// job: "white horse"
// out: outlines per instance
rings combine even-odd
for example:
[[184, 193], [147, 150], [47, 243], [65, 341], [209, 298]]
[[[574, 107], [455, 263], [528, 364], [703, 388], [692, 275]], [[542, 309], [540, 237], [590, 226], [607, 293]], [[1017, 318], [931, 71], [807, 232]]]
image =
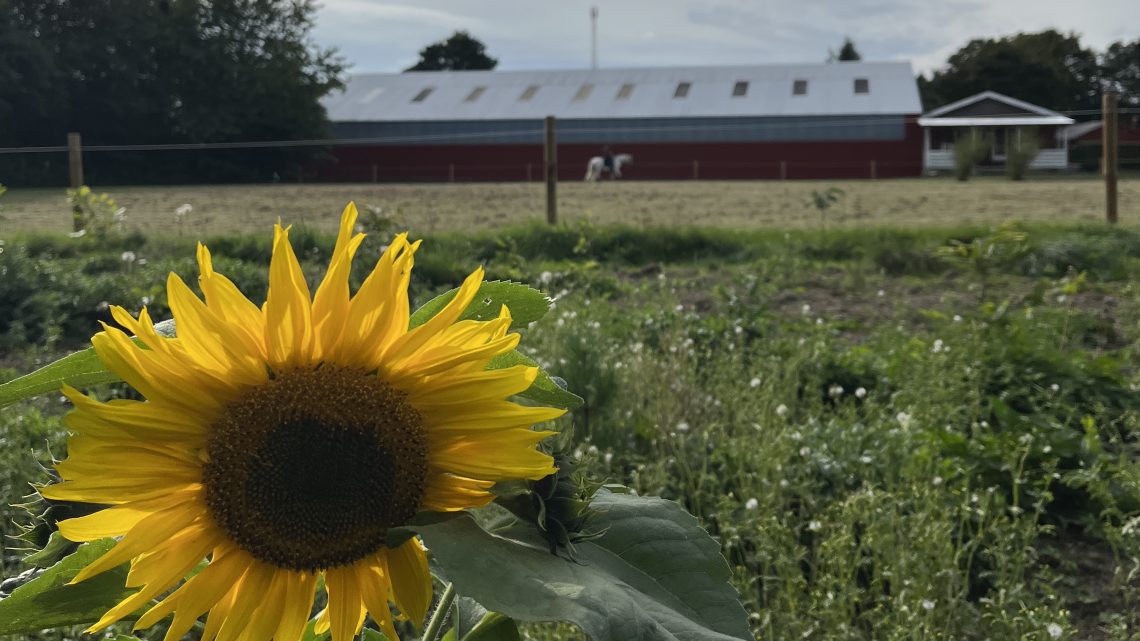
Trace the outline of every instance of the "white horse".
[[[591, 182], [599, 180], [603, 173], [608, 171], [603, 156], [594, 156], [588, 161], [586, 174], [584, 180]], [[633, 164], [633, 157], [629, 154], [618, 154], [613, 156], [613, 165], [612, 178], [621, 178], [622, 174], [621, 171], [622, 165]]]

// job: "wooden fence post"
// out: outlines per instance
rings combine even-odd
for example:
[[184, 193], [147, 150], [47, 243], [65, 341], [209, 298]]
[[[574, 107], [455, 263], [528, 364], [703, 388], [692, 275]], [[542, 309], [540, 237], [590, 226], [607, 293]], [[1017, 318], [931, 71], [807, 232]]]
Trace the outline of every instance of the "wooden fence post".
[[546, 116], [544, 123], [545, 178], [546, 188], [546, 212], [548, 224], [555, 225], [557, 221], [557, 200], [556, 196], [557, 174], [556, 120], [554, 116]]
[[787, 161], [780, 161], [780, 180], [787, 180]]
[[694, 159], [693, 164], [693, 179], [698, 181], [699, 177], [699, 161]]
[[449, 166], [449, 182], [455, 182], [455, 166], [452, 162]]
[[[67, 135], [68, 149], [69, 183], [71, 189], [78, 189], [84, 184], [81, 136], [78, 132], [70, 132]], [[81, 205], [75, 204], [72, 211], [73, 215], [73, 231], [77, 232], [83, 230], [85, 226], [83, 211]]]
[[870, 160], [870, 177], [872, 180], [877, 179], [877, 164], [875, 160]]
[[1102, 132], [1102, 170], [1105, 178], [1106, 198], [1106, 217], [1108, 223], [1115, 224], [1118, 220], [1117, 200], [1118, 138], [1117, 93], [1112, 91], [1106, 91], [1102, 98], [1102, 115], [1103, 119]]

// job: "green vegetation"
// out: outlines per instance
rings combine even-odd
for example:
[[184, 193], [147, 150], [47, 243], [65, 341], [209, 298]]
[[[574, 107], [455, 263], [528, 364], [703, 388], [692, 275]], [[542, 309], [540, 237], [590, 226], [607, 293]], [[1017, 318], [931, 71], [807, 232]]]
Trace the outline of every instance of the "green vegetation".
[[[576, 225], [515, 227], [473, 234], [441, 233], [430, 236], [418, 256], [412, 286], [417, 305], [455, 285], [476, 260], [487, 264], [489, 278], [524, 280], [555, 297], [554, 310], [528, 332], [525, 349], [587, 401], [563, 423], [588, 475], [682, 503], [718, 539], [759, 639], [1130, 639], [1137, 628], [1140, 582], [1131, 571], [1140, 560], [1140, 470], [1135, 463], [1140, 404], [1135, 398], [1140, 296], [1128, 280], [1140, 264], [1140, 233], [1127, 229], [1045, 226], [927, 230], [876, 229], [779, 232]], [[194, 280], [190, 239], [111, 233], [106, 239], [30, 236], [6, 237], [0, 269], [0, 351], [8, 376], [83, 344], [113, 303], [168, 316], [162, 285], [169, 270]], [[40, 398], [0, 413], [5, 505], [23, 503], [30, 482], [48, 478], [39, 465], [62, 453], [59, 398]], [[217, 267], [255, 299], [264, 295], [269, 239], [261, 235], [208, 239]], [[319, 278], [333, 239], [300, 226], [292, 234], [309, 279]], [[384, 236], [374, 233], [361, 249], [356, 282], [378, 254]], [[526, 626], [531, 639], [580, 639], [564, 627]], [[392, 220], [376, 212], [364, 220], [369, 232], [388, 228]], [[31, 527], [33, 518], [21, 508], [7, 508], [9, 520]], [[4, 553], [6, 575], [21, 572], [16, 551]], [[41, 524], [29, 537], [42, 546], [48, 529]]]

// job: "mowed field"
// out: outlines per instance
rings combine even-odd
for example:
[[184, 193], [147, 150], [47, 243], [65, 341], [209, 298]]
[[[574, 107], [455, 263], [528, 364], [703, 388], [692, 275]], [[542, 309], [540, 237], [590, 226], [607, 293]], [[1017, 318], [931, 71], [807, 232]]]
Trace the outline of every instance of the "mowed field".
[[[572, 222], [586, 218], [597, 225], [619, 223], [642, 227], [683, 225], [740, 228], [816, 228], [825, 222], [829, 227], [910, 226], [939, 227], [987, 223], [1016, 219], [1027, 222], [1077, 223], [1103, 220], [1104, 185], [1095, 175], [1042, 177], [1014, 183], [1002, 177], [984, 177], [961, 183], [949, 178], [924, 178], [866, 181], [723, 181], [563, 183], [558, 185], [560, 221]], [[400, 226], [422, 233], [464, 229], [482, 229], [544, 218], [545, 194], [541, 183], [480, 183], [476, 184], [322, 184], [118, 187], [94, 190], [108, 192], [126, 211], [128, 228], [150, 233], [223, 233], [261, 231], [278, 219], [331, 232], [345, 203], [353, 199], [361, 208], [376, 207]], [[70, 231], [71, 220], [63, 189], [13, 189], [0, 200], [0, 231]], [[1120, 215], [1125, 225], [1140, 220], [1140, 176], [1120, 180]], [[826, 212], [826, 222], [813, 204], [813, 191], [842, 189], [841, 199]], [[187, 202], [194, 210], [179, 231], [173, 211]]]

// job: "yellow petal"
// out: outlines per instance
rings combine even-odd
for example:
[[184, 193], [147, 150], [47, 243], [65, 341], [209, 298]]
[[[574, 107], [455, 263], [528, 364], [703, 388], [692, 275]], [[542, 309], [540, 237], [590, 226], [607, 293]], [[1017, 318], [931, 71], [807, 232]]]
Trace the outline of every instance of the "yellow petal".
[[357, 564], [357, 576], [363, 603], [373, 619], [388, 638], [394, 641], [398, 641], [398, 637], [394, 628], [390, 609], [388, 603], [388, 596], [392, 588], [386, 573], [387, 564], [385, 558], [386, 552], [382, 551]]
[[350, 565], [327, 570], [325, 576], [328, 599], [328, 617], [333, 641], [352, 641], [363, 619], [364, 610], [356, 575]]
[[311, 326], [311, 305], [309, 291], [299, 263], [288, 239], [288, 230], [276, 225], [273, 250], [269, 273], [269, 289], [264, 310], [266, 326], [266, 345], [269, 364], [275, 369], [283, 369], [309, 363], [312, 345]]
[[423, 548], [417, 538], [411, 538], [398, 548], [386, 550], [388, 572], [397, 607], [407, 616], [416, 628], [420, 629], [423, 624], [432, 600], [432, 578], [428, 569], [427, 558]]
[[495, 497], [489, 490], [496, 482], [473, 479], [442, 472], [430, 473], [426, 483], [424, 493], [421, 503], [421, 510], [447, 512], [480, 507], [489, 504]]
[[352, 235], [357, 215], [355, 204], [350, 202], [343, 212], [337, 239], [326, 276], [314, 294], [312, 320], [315, 331], [314, 359], [319, 361], [336, 345], [348, 316], [350, 296], [348, 280], [354, 255], [364, 238], [363, 234]]

